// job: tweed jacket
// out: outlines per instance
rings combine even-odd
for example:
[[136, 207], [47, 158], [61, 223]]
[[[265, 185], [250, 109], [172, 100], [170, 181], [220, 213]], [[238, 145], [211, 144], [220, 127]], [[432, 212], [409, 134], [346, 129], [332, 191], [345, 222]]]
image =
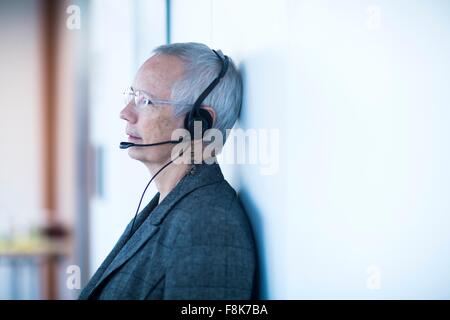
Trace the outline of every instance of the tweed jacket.
[[248, 218], [239, 201], [236, 193], [224, 178], [218, 163], [208, 164], [203, 163], [195, 166], [159, 204], [159, 192], [138, 215], [130, 238], [128, 238], [131, 226], [130, 222], [115, 246], [85, 287], [78, 299], [253, 299], [256, 264], [256, 256], [254, 238]]

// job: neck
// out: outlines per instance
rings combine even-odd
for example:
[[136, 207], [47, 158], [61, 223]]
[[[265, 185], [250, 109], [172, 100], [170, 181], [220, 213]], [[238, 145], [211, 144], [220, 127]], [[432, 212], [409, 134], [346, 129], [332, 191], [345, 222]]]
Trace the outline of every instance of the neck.
[[[183, 177], [185, 176], [192, 166], [188, 164], [182, 163], [171, 163], [158, 174], [155, 178], [155, 184], [157, 189], [160, 194], [159, 203], [164, 199]], [[153, 176], [170, 160], [168, 160], [163, 163], [145, 163], [151, 175]]]

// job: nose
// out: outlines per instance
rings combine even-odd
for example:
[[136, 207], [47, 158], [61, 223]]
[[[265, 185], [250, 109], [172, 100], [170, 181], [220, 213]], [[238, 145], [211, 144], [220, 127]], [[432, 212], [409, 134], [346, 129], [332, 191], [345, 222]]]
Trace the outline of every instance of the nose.
[[120, 118], [127, 121], [131, 123], [136, 123], [137, 121], [137, 115], [136, 111], [131, 102], [130, 102], [121, 110], [120, 114]]

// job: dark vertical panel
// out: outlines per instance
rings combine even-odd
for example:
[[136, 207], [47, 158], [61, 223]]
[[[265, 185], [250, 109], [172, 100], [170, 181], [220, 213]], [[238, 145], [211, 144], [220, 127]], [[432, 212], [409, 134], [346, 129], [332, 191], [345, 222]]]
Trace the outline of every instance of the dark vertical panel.
[[57, 110], [55, 104], [56, 99], [55, 92], [56, 87], [55, 84], [56, 80], [55, 63], [57, 55], [57, 48], [55, 31], [56, 19], [56, 1], [52, 0], [41, 0], [42, 17], [43, 49], [43, 79], [42, 83], [43, 95], [43, 135], [44, 141], [43, 145], [44, 149], [43, 156], [44, 173], [43, 204], [48, 211], [48, 221], [52, 222], [55, 216], [56, 198], [55, 200], [56, 180], [55, 176], [56, 148], [55, 138], [56, 128], [55, 123]]
[[166, 0], [166, 43], [169, 44], [171, 43], [171, 0]]
[[[56, 28], [58, 3], [54, 0], [40, 0], [41, 12], [43, 62], [42, 60], [43, 71], [43, 79], [42, 83], [43, 97], [42, 109], [43, 147], [43, 206], [46, 210], [47, 215], [46, 219], [48, 224], [55, 222], [56, 214], [56, 158], [57, 154], [56, 133], [56, 121], [57, 117], [56, 98], [56, 72], [57, 50], [57, 35]], [[44, 286], [43, 291], [44, 298], [49, 299], [57, 299], [56, 268], [53, 259], [49, 258], [43, 269]]]

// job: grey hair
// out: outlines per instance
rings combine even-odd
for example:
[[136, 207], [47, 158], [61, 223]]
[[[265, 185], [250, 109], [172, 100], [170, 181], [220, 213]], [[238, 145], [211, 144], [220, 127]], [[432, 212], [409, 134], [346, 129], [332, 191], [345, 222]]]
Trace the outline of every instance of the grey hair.
[[[153, 51], [156, 55], [163, 54], [177, 56], [184, 64], [184, 75], [172, 85], [171, 92], [171, 99], [185, 103], [193, 104], [199, 96], [218, 75], [221, 69], [221, 62], [213, 51], [206, 45], [199, 43], [188, 42], [190, 43], [177, 43], [159, 46]], [[222, 131], [225, 143], [226, 137], [226, 130], [232, 128], [238, 117], [242, 102], [242, 82], [241, 77], [233, 61], [229, 57], [229, 66], [225, 75], [205, 99], [201, 105], [207, 105], [213, 108], [216, 114], [216, 120], [212, 127]], [[175, 107], [175, 116], [177, 117], [185, 114], [190, 111], [191, 107], [189, 106], [180, 105]], [[217, 52], [223, 57], [222, 52]]]

